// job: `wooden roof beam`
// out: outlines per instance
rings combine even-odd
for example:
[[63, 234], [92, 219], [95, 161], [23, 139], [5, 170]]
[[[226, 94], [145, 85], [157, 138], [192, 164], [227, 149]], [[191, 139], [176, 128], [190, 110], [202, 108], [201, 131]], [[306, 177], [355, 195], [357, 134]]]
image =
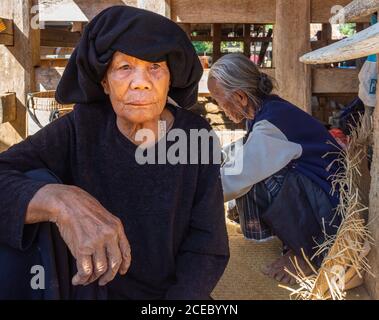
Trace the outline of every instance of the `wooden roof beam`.
[[328, 46], [306, 54], [301, 57], [300, 61], [306, 64], [321, 64], [338, 62], [351, 60], [369, 56], [370, 55], [379, 53], [379, 24], [376, 24], [358, 33], [353, 36], [337, 42]]
[[0, 18], [0, 45], [2, 45], [13, 46], [14, 42], [14, 41], [13, 20], [8, 19]]
[[43, 46], [54, 47], [76, 47], [80, 39], [81, 35], [79, 32], [72, 32], [64, 30], [54, 29], [42, 29], [41, 32], [41, 45]]
[[331, 24], [337, 24], [349, 22], [353, 22], [370, 15], [378, 11], [379, 11], [379, 0], [354, 0], [337, 13], [336, 15], [331, 18]]

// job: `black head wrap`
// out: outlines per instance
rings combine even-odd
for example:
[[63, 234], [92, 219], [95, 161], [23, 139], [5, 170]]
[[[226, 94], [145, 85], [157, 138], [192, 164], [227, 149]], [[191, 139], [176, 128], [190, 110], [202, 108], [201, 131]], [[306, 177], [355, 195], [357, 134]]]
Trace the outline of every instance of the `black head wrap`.
[[174, 22], [162, 16], [149, 11], [127, 6], [115, 6], [104, 10], [99, 14], [88, 24], [78, 45], [75, 49], [69, 61], [56, 92], [56, 100], [61, 104], [101, 102], [107, 99], [101, 84], [103, 78], [112, 59], [113, 54], [118, 51], [149, 62], [156, 62], [167, 61], [171, 77], [171, 84], [169, 92], [169, 96], [177, 102], [182, 108], [188, 108], [197, 102], [198, 84], [202, 75], [202, 67], [197, 55], [186, 33]]

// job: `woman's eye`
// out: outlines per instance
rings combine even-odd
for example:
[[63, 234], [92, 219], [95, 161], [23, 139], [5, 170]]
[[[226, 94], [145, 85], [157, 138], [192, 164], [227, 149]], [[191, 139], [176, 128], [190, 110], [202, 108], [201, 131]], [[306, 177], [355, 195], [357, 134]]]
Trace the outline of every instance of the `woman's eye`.
[[159, 64], [152, 64], [151, 68], [154, 70], [156, 70], [160, 68], [162, 66]]
[[122, 70], [130, 70], [130, 65], [123, 65], [119, 68]]

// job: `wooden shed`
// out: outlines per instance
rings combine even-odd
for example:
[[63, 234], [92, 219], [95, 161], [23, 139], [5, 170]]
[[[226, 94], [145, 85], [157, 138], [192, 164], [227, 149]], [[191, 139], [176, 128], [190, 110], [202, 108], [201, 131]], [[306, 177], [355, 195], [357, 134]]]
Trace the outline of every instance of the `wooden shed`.
[[[83, 26], [102, 10], [112, 5], [130, 5], [150, 10], [166, 16], [179, 24], [193, 41], [211, 42], [213, 48], [210, 57], [213, 62], [223, 54], [222, 42], [232, 42], [241, 43], [242, 53], [252, 56], [251, 48], [259, 42], [256, 58], [263, 71], [276, 80], [277, 90], [280, 95], [307, 111], [318, 116], [328, 117], [329, 113], [325, 112], [330, 98], [345, 104], [357, 95], [359, 83], [358, 78], [360, 60], [355, 61], [355, 67], [337, 68], [337, 59], [332, 59], [317, 65], [304, 64], [299, 59], [306, 53], [335, 43], [339, 39], [334, 39], [330, 20], [340, 9], [349, 4], [351, 0], [199, 0], [103, 0], [97, 1], [78, 0], [1, 0], [0, 8], [0, 45], [0, 151], [24, 139], [28, 134], [28, 120], [26, 106], [28, 93], [55, 89], [64, 70], [73, 47], [79, 42]], [[379, 104], [375, 112], [375, 137], [374, 156], [371, 178], [370, 214], [372, 218], [379, 216]], [[376, 247], [372, 249], [371, 262], [376, 278], [367, 279], [367, 287], [372, 297], [379, 300], [379, 219], [373, 220], [372, 231], [376, 241]], [[348, 19], [356, 23], [356, 30], [361, 31], [369, 27], [369, 14], [378, 10], [379, 6], [378, 1], [356, 1], [357, 2], [373, 3], [371, 10], [363, 10]], [[269, 65], [264, 62], [268, 47], [272, 48], [272, 60]], [[207, 96], [204, 78], [200, 90], [200, 95]], [[311, 40], [311, 30], [316, 30], [317, 34]], [[363, 55], [357, 55], [353, 59], [361, 59]]]

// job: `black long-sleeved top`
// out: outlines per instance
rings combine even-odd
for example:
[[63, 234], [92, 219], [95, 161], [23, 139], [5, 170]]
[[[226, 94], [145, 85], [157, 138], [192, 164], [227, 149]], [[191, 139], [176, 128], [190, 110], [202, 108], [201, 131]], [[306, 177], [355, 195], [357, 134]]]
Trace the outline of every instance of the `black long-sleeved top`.
[[[66, 184], [75, 185], [83, 189], [96, 198], [108, 210], [122, 220], [132, 251], [132, 264], [126, 276], [118, 275], [106, 288], [108, 298], [143, 299], [207, 299], [223, 273], [228, 261], [229, 253], [223, 206], [223, 197], [218, 164], [138, 164], [135, 159], [136, 146], [120, 133], [116, 125], [116, 116], [109, 103], [104, 105], [76, 105], [73, 112], [57, 120], [40, 131], [0, 155], [0, 247], [26, 254], [38, 235], [38, 225], [24, 226], [25, 213], [29, 202], [37, 191], [49, 182], [39, 182], [27, 178], [24, 173], [37, 168], [49, 169]], [[167, 105], [175, 116], [173, 128], [182, 128], [188, 135], [191, 129], [211, 129], [205, 120], [189, 111]], [[86, 294], [79, 295], [81, 288], [75, 287], [77, 294], [69, 298], [80, 296], [86, 298]], [[29, 281], [30, 277], [14, 281]], [[168, 149], [173, 142], [167, 141]], [[74, 271], [68, 271], [71, 277]]]

